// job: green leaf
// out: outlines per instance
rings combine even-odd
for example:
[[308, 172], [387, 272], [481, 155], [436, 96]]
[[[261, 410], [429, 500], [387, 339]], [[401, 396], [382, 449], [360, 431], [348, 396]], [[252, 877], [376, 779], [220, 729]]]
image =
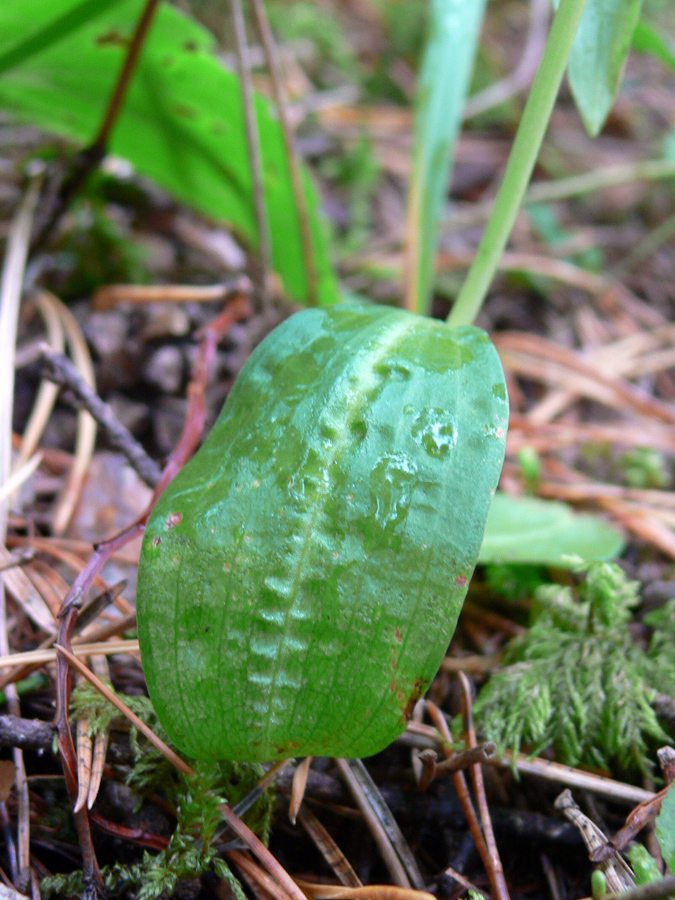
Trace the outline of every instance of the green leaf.
[[155, 710], [176, 744], [192, 756], [263, 761], [305, 755], [357, 757], [377, 753], [403, 731], [414, 704], [434, 676], [447, 649], [477, 559], [492, 494], [502, 466], [508, 417], [508, 399], [500, 359], [485, 333], [473, 327], [449, 328], [443, 323], [393, 308], [338, 305], [325, 309], [306, 310], [284, 321], [253, 353], [236, 382], [208, 439], [162, 495], [147, 525], [138, 580], [138, 627], [144, 669]]
[[408, 307], [420, 313], [427, 312], [434, 278], [434, 263], [438, 240], [438, 231], [447, 190], [455, 141], [461, 125], [464, 105], [469, 86], [486, 0], [432, 0], [431, 8], [430, 31], [419, 75], [415, 112], [413, 170], [408, 213]]
[[611, 559], [621, 552], [624, 544], [621, 534], [605, 521], [593, 515], [575, 513], [567, 504], [528, 497], [514, 497], [497, 491], [492, 504], [479, 557], [480, 563], [506, 562], [570, 567], [572, 563], [568, 557], [579, 557], [586, 562]]
[[635, 880], [637, 885], [652, 883], [662, 880], [662, 876], [657, 863], [644, 845], [637, 843], [632, 843], [629, 847], [626, 853], [635, 876]]
[[600, 132], [609, 113], [619, 86], [622, 70], [630, 48], [636, 24], [639, 18], [642, 0], [588, 0], [577, 33], [568, 64], [568, 74], [571, 90], [587, 131], [594, 136]]
[[671, 872], [675, 874], [675, 791], [671, 788], [663, 801], [660, 812], [655, 823], [657, 837], [663, 858]]
[[[160, 5], [110, 144], [110, 151], [130, 161], [139, 173], [150, 177], [179, 200], [206, 214], [231, 224], [244, 241], [255, 247], [258, 239], [252, 196], [252, 184], [238, 78], [219, 63], [213, 37], [200, 25], [169, 4]], [[17, 118], [85, 145], [94, 139], [141, 8], [142, 0], [5, 0], [0, 5], [0, 107]], [[256, 110], [264, 160], [264, 175], [272, 243], [273, 264], [290, 296], [301, 302], [307, 299], [307, 282], [297, 215], [280, 126], [267, 102], [257, 97]], [[336, 280], [327, 255], [327, 245], [315, 190], [306, 174], [305, 178], [319, 279], [319, 301], [325, 304], [337, 299]]]
[[659, 30], [658, 26], [641, 19], [637, 24], [633, 37], [633, 49], [640, 53], [649, 54], [671, 68], [675, 69], [675, 52], [672, 42]]

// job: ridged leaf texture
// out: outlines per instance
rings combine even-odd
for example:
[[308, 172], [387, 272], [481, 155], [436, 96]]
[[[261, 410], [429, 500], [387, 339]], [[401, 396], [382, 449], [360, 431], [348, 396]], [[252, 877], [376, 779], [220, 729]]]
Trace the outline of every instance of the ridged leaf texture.
[[146, 529], [139, 575], [138, 621], [144, 669], [157, 714], [176, 744], [191, 755], [258, 761], [309, 754], [355, 757], [374, 754], [398, 736], [445, 654], [480, 548], [487, 514], [503, 461], [508, 412], [506, 388], [499, 358], [485, 333], [473, 327], [450, 329], [445, 324], [391, 308], [339, 306], [300, 312], [283, 323], [256, 350], [241, 373], [208, 440], [163, 495]]

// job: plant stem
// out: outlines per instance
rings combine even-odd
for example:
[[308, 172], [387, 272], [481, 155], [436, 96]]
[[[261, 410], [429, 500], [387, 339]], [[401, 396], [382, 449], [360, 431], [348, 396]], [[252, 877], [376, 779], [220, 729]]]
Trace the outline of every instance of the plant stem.
[[490, 219], [486, 227], [471, 268], [447, 320], [450, 326], [470, 324], [474, 321], [483, 303], [511, 231], [532, 173], [551, 114], [586, 0], [562, 0], [553, 21], [544, 53], [527, 101]]

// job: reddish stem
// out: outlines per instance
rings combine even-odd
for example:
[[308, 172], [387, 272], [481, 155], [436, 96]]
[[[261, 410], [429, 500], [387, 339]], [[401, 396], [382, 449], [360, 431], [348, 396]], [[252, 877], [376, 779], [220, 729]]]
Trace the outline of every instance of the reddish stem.
[[[251, 314], [247, 298], [238, 294], [233, 297], [223, 312], [198, 334], [200, 342], [188, 391], [188, 409], [182, 435], [166, 466], [148, 507], [137, 521], [112, 538], [97, 545], [92, 556], [75, 580], [60, 610], [57, 643], [72, 651], [72, 637], [80, 608], [98, 574], [112, 555], [134, 538], [143, 533], [148, 519], [161, 494], [176, 474], [194, 452], [200, 440], [206, 417], [205, 395], [210, 370], [218, 343], [233, 323]], [[57, 731], [63, 769], [70, 798], [74, 806], [77, 795], [76, 754], [68, 717], [68, 710], [72, 685], [69, 664], [63, 654], [57, 656], [56, 710], [54, 726]], [[83, 855], [83, 876], [100, 885], [100, 875], [93, 847], [87, 810], [83, 809], [74, 816]]]

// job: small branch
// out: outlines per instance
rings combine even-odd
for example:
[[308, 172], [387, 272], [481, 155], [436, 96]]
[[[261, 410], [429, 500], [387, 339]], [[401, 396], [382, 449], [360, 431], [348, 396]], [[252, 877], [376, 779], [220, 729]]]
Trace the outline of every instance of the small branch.
[[497, 750], [495, 742], [490, 741], [481, 743], [437, 764], [436, 769], [436, 777], [448, 773], [452, 773], [469, 767], [476, 764], [493, 764], [495, 760]]
[[28, 719], [6, 714], [0, 716], [0, 746], [14, 747], [22, 749], [37, 750], [43, 750], [51, 747], [54, 731], [50, 723], [37, 719]]
[[146, 0], [143, 11], [137, 22], [135, 30], [128, 48], [126, 56], [116, 84], [108, 104], [104, 118], [98, 133], [91, 147], [99, 147], [105, 152], [110, 135], [120, 115], [129, 86], [146, 38], [159, 4], [159, 0]]
[[[469, 791], [465, 776], [463, 771], [458, 771], [453, 774], [453, 781], [477, 849], [487, 870], [489, 865], [489, 853]], [[443, 741], [442, 750], [447, 759], [451, 759], [455, 754], [452, 746], [453, 740], [443, 713], [433, 702], [427, 701], [427, 711]]]
[[41, 349], [41, 356], [46, 368], [46, 376], [56, 383], [69, 388], [83, 408], [87, 410], [106, 433], [110, 444], [124, 455], [132, 467], [147, 484], [154, 488], [158, 484], [161, 477], [161, 469], [148, 455], [127, 429], [117, 419], [109, 406], [86, 384], [73, 364], [64, 354], [54, 352], [46, 344]]
[[59, 218], [82, 187], [90, 174], [100, 163], [105, 155], [110, 134], [119, 117], [125, 97], [146, 37], [160, 0], [147, 0], [131, 41], [124, 62], [97, 135], [92, 144], [81, 151], [74, 157], [70, 175], [64, 180], [52, 202], [52, 208], [44, 224], [36, 234], [32, 247], [33, 251], [41, 247], [52, 230]]
[[[470, 767], [471, 778], [479, 809], [485, 840], [489, 853], [488, 875], [495, 896], [501, 900], [509, 900], [509, 894], [505, 879], [501, 861], [495, 840], [484, 787], [482, 770], [479, 763], [475, 763]], [[473, 716], [470, 685], [467, 676], [462, 672], [458, 673], [462, 691], [462, 702], [465, 736], [468, 749], [476, 749], [476, 737]]]

